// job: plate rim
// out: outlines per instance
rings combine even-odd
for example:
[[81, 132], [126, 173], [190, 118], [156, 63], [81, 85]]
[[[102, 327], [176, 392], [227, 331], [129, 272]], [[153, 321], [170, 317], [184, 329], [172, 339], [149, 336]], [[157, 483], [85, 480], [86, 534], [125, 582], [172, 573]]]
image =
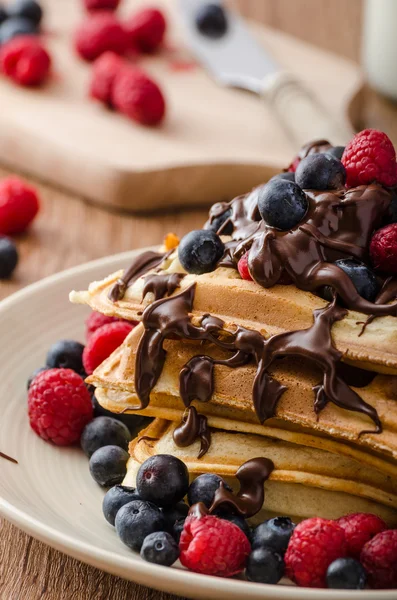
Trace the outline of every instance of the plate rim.
[[[243, 597], [262, 598], [268, 593], [281, 600], [341, 600], [347, 590], [333, 590], [262, 584], [235, 579], [222, 578], [194, 573], [186, 570], [166, 567], [145, 562], [134, 553], [127, 557], [98, 547], [91, 543], [76, 539], [15, 506], [4, 497], [0, 479], [0, 515], [33, 537], [68, 555], [97, 568], [123, 578], [122, 571], [133, 576], [125, 578], [147, 586], [147, 577], [152, 576], [152, 588], [165, 591], [161, 584], [162, 580], [166, 583], [168, 592], [178, 594], [187, 594], [181, 588], [191, 589], [192, 584], [201, 594], [207, 593], [209, 598], [214, 597], [210, 594], [215, 587], [222, 587], [232, 598]], [[48, 276], [25, 287], [12, 294], [0, 302], [0, 313], [4, 313], [16, 301], [21, 301], [52, 285], [96, 268], [131, 259], [140, 252], [154, 247], [152, 246], [119, 253], [86, 262]], [[389, 600], [397, 598], [397, 590], [349, 590], [349, 595], [366, 600]]]

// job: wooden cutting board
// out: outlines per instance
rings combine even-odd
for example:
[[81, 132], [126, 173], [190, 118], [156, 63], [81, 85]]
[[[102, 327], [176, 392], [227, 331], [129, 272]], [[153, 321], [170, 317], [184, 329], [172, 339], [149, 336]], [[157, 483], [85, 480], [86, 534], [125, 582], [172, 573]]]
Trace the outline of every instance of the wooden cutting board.
[[[0, 82], [0, 161], [11, 167], [63, 187], [92, 201], [133, 211], [144, 211], [177, 206], [202, 205], [233, 197], [260, 183], [288, 164], [295, 151], [278, 122], [260, 99], [243, 91], [219, 88], [200, 67], [177, 69], [178, 64], [189, 58], [184, 48], [174, 0], [156, 0], [155, 4], [164, 8], [170, 24], [166, 50], [155, 56], [143, 58], [140, 62], [159, 82], [167, 97], [168, 113], [164, 124], [157, 128], [142, 127], [88, 99], [87, 94], [91, 67], [76, 56], [73, 50], [72, 33], [83, 16], [79, 0], [45, 0], [45, 37], [54, 59], [54, 78], [41, 90], [29, 90], [21, 88], [2, 78]], [[281, 33], [253, 24], [253, 32], [279, 63], [302, 79], [334, 115], [346, 114], [350, 100], [361, 83], [361, 76], [355, 64]], [[121, 14], [127, 14], [146, 2], [136, 0], [123, 0]]]

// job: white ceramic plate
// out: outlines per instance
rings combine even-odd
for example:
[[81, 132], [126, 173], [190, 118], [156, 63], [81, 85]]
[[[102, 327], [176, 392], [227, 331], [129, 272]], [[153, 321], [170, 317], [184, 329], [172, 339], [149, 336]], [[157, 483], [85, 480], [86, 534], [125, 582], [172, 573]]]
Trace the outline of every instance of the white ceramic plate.
[[[102, 278], [111, 272], [127, 265], [136, 252], [130, 252], [92, 262], [48, 278], [24, 289], [0, 303], [0, 328], [1, 334], [0, 357], [1, 372], [0, 383], [0, 450], [14, 457], [19, 461], [18, 465], [0, 459], [0, 511], [3, 516], [25, 531], [57, 549], [94, 566], [114, 574], [157, 589], [189, 597], [228, 600], [236, 599], [299, 600], [346, 599], [347, 592], [301, 589], [290, 586], [266, 586], [233, 579], [224, 579], [198, 575], [181, 569], [156, 566], [142, 561], [138, 555], [128, 550], [118, 539], [113, 528], [103, 518], [101, 508], [103, 492], [89, 476], [87, 457], [77, 448], [59, 448], [43, 442], [30, 429], [26, 413], [26, 381], [32, 371], [43, 364], [47, 347], [60, 338], [83, 339], [86, 308], [71, 305], [67, 299], [70, 289], [85, 289], [90, 281]], [[363, 600], [383, 600], [397, 598], [397, 591], [348, 591], [349, 597], [354, 596]]]

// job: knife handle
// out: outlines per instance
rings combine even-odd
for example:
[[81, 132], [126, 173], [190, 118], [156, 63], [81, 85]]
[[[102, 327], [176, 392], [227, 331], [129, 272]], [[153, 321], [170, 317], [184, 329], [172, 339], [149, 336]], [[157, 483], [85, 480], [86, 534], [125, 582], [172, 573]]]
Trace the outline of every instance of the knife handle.
[[298, 148], [310, 141], [317, 139], [326, 139], [335, 145], [345, 145], [354, 133], [351, 127], [343, 119], [339, 121], [331, 116], [311, 92], [291, 74], [286, 71], [267, 76], [263, 81], [262, 94], [272, 109], [277, 115], [281, 124], [290, 138]]

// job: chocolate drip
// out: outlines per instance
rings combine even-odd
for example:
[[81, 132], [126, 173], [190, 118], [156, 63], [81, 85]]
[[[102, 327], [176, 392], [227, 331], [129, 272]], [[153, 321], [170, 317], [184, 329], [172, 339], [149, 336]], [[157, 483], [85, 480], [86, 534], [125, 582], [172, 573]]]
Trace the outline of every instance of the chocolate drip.
[[195, 407], [190, 406], [187, 410], [187, 416], [183, 418], [178, 427], [174, 430], [173, 437], [175, 444], [179, 447], [186, 447], [191, 445], [197, 439], [201, 439], [201, 447], [198, 456], [199, 459], [207, 453], [211, 443], [211, 433], [208, 426], [207, 417], [198, 413]]
[[261, 333], [239, 326], [233, 331], [226, 330], [221, 319], [204, 314], [199, 327], [193, 324], [191, 318], [195, 288], [194, 284], [177, 295], [156, 302], [145, 309], [143, 316], [144, 333], [138, 346], [135, 377], [135, 386], [141, 405], [138, 409], [146, 407], [149, 402], [150, 394], [160, 375], [165, 361], [165, 351], [162, 345], [165, 339], [179, 339], [207, 341], [232, 354], [224, 360], [217, 360], [205, 355], [193, 357], [181, 371], [180, 382], [181, 395], [187, 407], [195, 399], [207, 401], [214, 392], [213, 366], [219, 364], [234, 368], [253, 359], [258, 366], [253, 385], [253, 405], [261, 423], [274, 415], [278, 401], [286, 388], [269, 376], [268, 370], [277, 357], [294, 356], [307, 358], [323, 370], [323, 381], [313, 389], [316, 395], [314, 407], [317, 415], [329, 401], [342, 408], [367, 415], [377, 425], [373, 433], [382, 431], [377, 411], [369, 405], [338, 376], [336, 366], [342, 355], [333, 345], [331, 330], [333, 323], [344, 318], [346, 310], [336, 305], [336, 299], [325, 308], [314, 311], [314, 323], [310, 328], [275, 335], [266, 340]]
[[18, 461], [12, 457], [2, 452], [0, 452], [0, 457], [11, 462], [15, 464], [18, 464]]
[[197, 503], [192, 505], [189, 510], [188, 515], [197, 518], [202, 518], [208, 515], [209, 514], [209, 510], [203, 502], [199, 502]]
[[[393, 276], [385, 280], [379, 293], [375, 301], [375, 304], [385, 304], [397, 298], [397, 277]], [[363, 324], [363, 326], [359, 336], [363, 334], [367, 326], [376, 318], [376, 314], [371, 314]]]
[[299, 159], [303, 159], [310, 155], [319, 153], [323, 153], [333, 147], [328, 141], [324, 139], [319, 140], [315, 140], [308, 143], [304, 145], [301, 149], [298, 154]]
[[158, 266], [162, 263], [162, 261], [170, 255], [170, 252], [165, 253], [161, 253], [150, 251], [146, 251], [136, 257], [130, 266], [112, 287], [109, 293], [109, 299], [113, 302], [122, 300], [126, 292], [128, 286], [130, 285], [149, 270]]
[[208, 512], [212, 513], [218, 508], [224, 505], [230, 506], [241, 516], [245, 518], [252, 517], [262, 509], [264, 501], [264, 484], [271, 474], [274, 468], [273, 462], [267, 458], [259, 457], [248, 461], [241, 466], [236, 473], [236, 477], [240, 483], [240, 490], [236, 495], [226, 489], [222, 481], [215, 495], [214, 500]]
[[181, 281], [186, 275], [182, 273], [169, 273], [159, 274], [153, 273], [155, 274], [150, 274], [144, 278], [144, 286], [142, 296], [142, 300], [144, 299], [147, 293], [153, 293], [155, 300], [163, 298], [166, 296], [171, 296], [180, 285]]

